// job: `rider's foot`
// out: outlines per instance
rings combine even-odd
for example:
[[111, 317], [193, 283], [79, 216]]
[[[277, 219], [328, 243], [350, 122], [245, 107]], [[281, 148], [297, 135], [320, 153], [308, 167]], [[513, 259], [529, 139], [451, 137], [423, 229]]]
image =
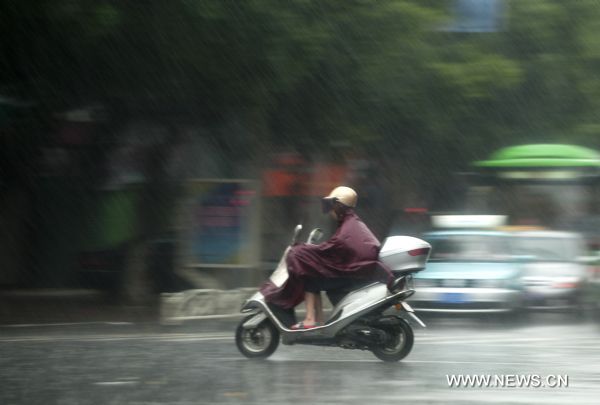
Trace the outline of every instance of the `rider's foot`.
[[321, 324], [320, 322], [315, 322], [303, 321], [298, 323], [291, 326], [291, 330], [296, 330], [311, 329], [322, 325]]

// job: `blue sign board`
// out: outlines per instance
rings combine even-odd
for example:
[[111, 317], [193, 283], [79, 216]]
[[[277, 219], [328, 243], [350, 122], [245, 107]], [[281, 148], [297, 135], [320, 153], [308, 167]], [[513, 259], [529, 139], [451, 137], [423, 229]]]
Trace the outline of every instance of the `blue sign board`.
[[190, 195], [190, 206], [188, 211], [186, 229], [187, 227], [188, 265], [207, 267], [220, 267], [253, 266], [258, 252], [257, 242], [255, 237], [257, 214], [257, 194], [253, 183], [249, 181], [221, 180], [195, 180], [191, 182]]

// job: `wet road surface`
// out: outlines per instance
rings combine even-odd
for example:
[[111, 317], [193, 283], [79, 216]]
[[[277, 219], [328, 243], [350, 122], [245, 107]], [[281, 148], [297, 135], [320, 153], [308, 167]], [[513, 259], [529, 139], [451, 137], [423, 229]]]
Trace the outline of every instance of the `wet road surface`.
[[[399, 363], [383, 363], [369, 352], [305, 346], [281, 346], [265, 361], [248, 360], [237, 351], [233, 338], [234, 321], [206, 321], [166, 328], [150, 324], [113, 324], [99, 323], [45, 326], [0, 326], [0, 404], [290, 404], [302, 402], [314, 404], [411, 403], [447, 404], [452, 403], [479, 404], [597, 404], [600, 394], [600, 322], [587, 320], [573, 320], [566, 316], [543, 316], [516, 323], [490, 318], [429, 318], [427, 330], [415, 326], [415, 346], [407, 358]], [[448, 379], [474, 375], [492, 378], [490, 382], [472, 386], [450, 387]]]

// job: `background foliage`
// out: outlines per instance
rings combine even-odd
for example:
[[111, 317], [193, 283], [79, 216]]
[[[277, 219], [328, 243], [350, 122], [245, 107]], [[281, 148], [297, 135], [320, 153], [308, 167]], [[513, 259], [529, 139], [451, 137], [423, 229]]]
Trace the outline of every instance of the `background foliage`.
[[597, 76], [600, 47], [599, 7], [596, 1], [567, 2], [558, 0], [507, 1], [504, 31], [484, 33], [456, 33], [442, 29], [452, 18], [450, 1], [394, 0], [369, 1], [349, 0], [280, 2], [273, 0], [136, 0], [128, 1], [56, 0], [24, 0], [3, 3], [0, 30], [0, 81], [2, 92], [37, 101], [48, 108], [100, 101], [133, 105], [140, 110], [182, 110], [201, 117], [208, 123], [240, 116], [262, 122], [261, 135], [266, 139], [309, 143], [323, 139], [361, 141], [411, 142], [422, 148], [461, 150], [468, 158], [494, 146], [521, 141], [561, 140], [599, 146], [596, 134], [600, 84]]
[[[178, 138], [177, 124], [183, 119], [203, 128], [194, 136], [206, 137], [230, 166], [251, 162], [264, 163], [264, 150], [297, 150], [309, 156], [317, 153], [334, 160], [342, 149], [355, 151], [376, 161], [401, 162], [400, 169], [387, 170], [388, 175], [405, 181], [392, 191], [405, 194], [420, 187], [429, 202], [448, 202], [454, 197], [452, 173], [467, 170], [470, 161], [485, 158], [498, 147], [516, 144], [564, 142], [600, 149], [600, 4], [595, 0], [504, 0], [499, 29], [486, 32], [454, 31], [456, 0], [61, 0], [11, 0], [0, 3], [0, 125], [16, 105], [4, 101], [17, 99], [32, 104], [40, 117], [85, 106], [101, 105], [107, 108], [113, 125], [125, 125], [134, 118], [158, 120], [167, 137]], [[41, 146], [49, 137], [44, 122], [22, 117], [13, 130], [0, 133], [0, 184], [2, 192], [20, 188], [30, 197], [32, 218], [25, 214], [26, 223], [41, 223], [47, 198], [38, 197], [42, 187], [36, 183]], [[139, 207], [142, 237], [130, 250], [132, 257], [141, 257], [147, 240], [158, 232], [157, 212], [166, 213], [163, 164], [176, 141], [162, 145], [149, 143], [144, 171], [149, 179]], [[98, 179], [96, 165], [109, 153], [107, 145], [79, 153], [89, 170], [80, 180], [84, 190]], [[107, 139], [120, 133], [109, 126], [99, 129]], [[38, 228], [32, 240], [53, 240]], [[48, 256], [56, 256], [56, 248], [48, 246]], [[84, 216], [83, 202], [76, 204]]]

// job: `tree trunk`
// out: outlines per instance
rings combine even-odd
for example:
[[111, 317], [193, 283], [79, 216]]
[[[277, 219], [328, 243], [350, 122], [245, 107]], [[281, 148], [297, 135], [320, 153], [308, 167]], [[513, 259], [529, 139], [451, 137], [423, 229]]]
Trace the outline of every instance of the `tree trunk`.
[[178, 132], [176, 128], [169, 124], [158, 125], [166, 131], [162, 143], [151, 146], [146, 152], [143, 161], [143, 169], [145, 180], [137, 203], [138, 221], [137, 225], [138, 229], [137, 237], [129, 247], [119, 290], [121, 298], [127, 303], [135, 305], [145, 305], [153, 303], [156, 298], [157, 287], [153, 275], [149, 273], [151, 268], [149, 261], [154, 243], [168, 228], [170, 215], [176, 196], [176, 189], [169, 180], [165, 168], [173, 147], [178, 142]]

